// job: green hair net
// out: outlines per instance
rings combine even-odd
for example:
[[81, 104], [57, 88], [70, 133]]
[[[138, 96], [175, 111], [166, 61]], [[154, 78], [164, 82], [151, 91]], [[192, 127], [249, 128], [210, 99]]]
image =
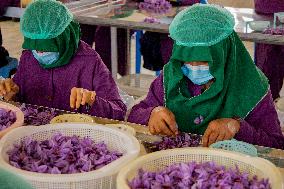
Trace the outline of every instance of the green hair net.
[[169, 30], [170, 36], [176, 43], [178, 45], [190, 47], [195, 46], [210, 46], [216, 44], [229, 36], [234, 30], [234, 26], [235, 24], [233, 15], [227, 10], [217, 5], [203, 4], [196, 4], [178, 13], [170, 25]]
[[35, 39], [51, 39], [56, 37], [62, 33], [70, 23], [73, 19], [73, 16], [66, 6], [59, 2], [55, 0], [36, 0], [27, 7], [24, 13], [20, 23], [20, 28], [22, 33], [26, 38]]
[[0, 188], [3, 189], [33, 189], [33, 187], [22, 178], [1, 168], [0, 169]]

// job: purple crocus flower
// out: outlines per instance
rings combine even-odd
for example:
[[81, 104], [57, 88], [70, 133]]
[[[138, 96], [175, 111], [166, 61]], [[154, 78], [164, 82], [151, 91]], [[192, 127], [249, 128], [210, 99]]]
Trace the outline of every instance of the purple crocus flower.
[[15, 147], [8, 152], [9, 160], [10, 164], [15, 167], [25, 170], [29, 171], [42, 173], [61, 174], [67, 174], [85, 172], [93, 171], [102, 167], [121, 157], [123, 154], [115, 151], [109, 151], [105, 142], [95, 143], [89, 138], [80, 138], [77, 136], [65, 136], [61, 133], [57, 133], [52, 136], [50, 140], [38, 141], [31, 139], [33, 138], [28, 137], [19, 144], [13, 146]]
[[180, 163], [171, 165], [166, 167], [162, 170], [157, 172], [149, 172], [142, 169], [138, 170], [138, 175], [128, 183], [131, 189], [139, 189], [143, 188], [152, 189], [176, 189], [174, 188], [183, 189], [187, 188], [196, 189], [208, 189], [212, 188], [233, 189], [242, 189], [246, 188], [257, 189], [271, 189], [268, 179], [258, 179], [255, 175], [251, 180], [247, 173], [241, 173], [237, 166], [233, 169], [225, 169], [225, 167], [216, 165], [214, 162], [205, 162], [201, 163], [191, 162], [188, 163]]

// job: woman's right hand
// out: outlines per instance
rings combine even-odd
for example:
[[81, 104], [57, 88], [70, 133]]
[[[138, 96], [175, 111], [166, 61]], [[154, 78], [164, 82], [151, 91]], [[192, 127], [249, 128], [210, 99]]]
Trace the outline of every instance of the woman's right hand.
[[19, 91], [19, 89], [18, 85], [14, 83], [12, 79], [6, 79], [0, 82], [0, 96], [3, 96], [5, 100], [9, 101], [10, 100], [14, 99], [16, 95]]
[[164, 107], [159, 107], [161, 106], [157, 107], [152, 110], [148, 124], [151, 134], [162, 134], [170, 136], [179, 134], [178, 133], [178, 130], [174, 114], [171, 111]]

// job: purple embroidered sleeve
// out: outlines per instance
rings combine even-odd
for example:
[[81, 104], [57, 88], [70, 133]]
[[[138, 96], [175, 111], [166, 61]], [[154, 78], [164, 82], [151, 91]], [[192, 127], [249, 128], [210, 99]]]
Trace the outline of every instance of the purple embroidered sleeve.
[[92, 107], [91, 106], [90, 114], [95, 116], [113, 119], [119, 120], [123, 120], [127, 110], [126, 106], [123, 102], [118, 92], [118, 89], [114, 80], [111, 74], [111, 73], [103, 62], [99, 55], [98, 57], [97, 55], [95, 62], [96, 62], [93, 75], [93, 79], [92, 86], [93, 84], [93, 89], [96, 93], [96, 98], [94, 103]]
[[245, 119], [246, 120], [241, 121], [241, 125], [240, 130], [235, 137], [237, 140], [241, 140], [253, 144], [271, 147], [284, 149], [284, 138], [281, 129], [277, 114], [274, 105], [272, 98], [271, 92], [269, 92], [264, 98]]
[[146, 98], [138, 104], [133, 107], [128, 118], [128, 122], [139, 123], [137, 124], [147, 125], [152, 111], [155, 107], [164, 105], [164, 101], [163, 82], [163, 78], [161, 73], [160, 76], [155, 79], [151, 85], [148, 94]]

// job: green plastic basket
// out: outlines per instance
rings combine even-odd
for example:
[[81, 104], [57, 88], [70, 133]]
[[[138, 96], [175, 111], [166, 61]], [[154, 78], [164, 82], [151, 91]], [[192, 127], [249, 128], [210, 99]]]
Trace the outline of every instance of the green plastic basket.
[[251, 156], [256, 157], [257, 155], [257, 150], [253, 145], [240, 141], [233, 139], [232, 140], [228, 140], [222, 141], [217, 142], [211, 145], [210, 144], [210, 148], [222, 149], [232, 151], [242, 153]]

